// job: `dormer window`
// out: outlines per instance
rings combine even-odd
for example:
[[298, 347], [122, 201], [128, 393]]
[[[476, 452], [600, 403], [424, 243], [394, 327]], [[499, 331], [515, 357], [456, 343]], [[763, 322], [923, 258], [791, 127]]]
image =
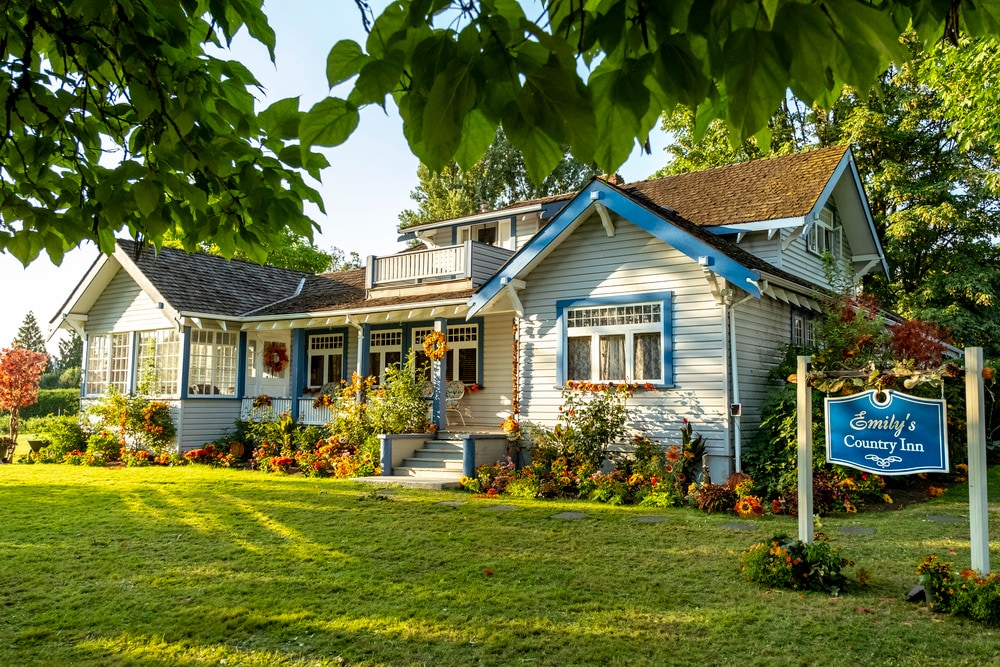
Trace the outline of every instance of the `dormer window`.
[[829, 252], [834, 258], [840, 259], [842, 250], [842, 229], [838, 217], [832, 209], [826, 207], [820, 211], [817, 219], [810, 228], [807, 239], [807, 247], [810, 252], [819, 255]]
[[456, 244], [462, 244], [468, 240], [472, 240], [482, 243], [510, 249], [513, 249], [513, 240], [511, 236], [511, 224], [508, 220], [457, 227]]

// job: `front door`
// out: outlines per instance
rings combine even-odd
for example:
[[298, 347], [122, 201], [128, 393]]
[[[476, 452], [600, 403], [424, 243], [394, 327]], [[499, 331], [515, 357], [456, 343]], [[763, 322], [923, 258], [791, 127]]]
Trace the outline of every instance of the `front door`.
[[290, 397], [291, 353], [290, 332], [247, 333], [246, 395], [253, 396], [264, 394], [273, 397]]

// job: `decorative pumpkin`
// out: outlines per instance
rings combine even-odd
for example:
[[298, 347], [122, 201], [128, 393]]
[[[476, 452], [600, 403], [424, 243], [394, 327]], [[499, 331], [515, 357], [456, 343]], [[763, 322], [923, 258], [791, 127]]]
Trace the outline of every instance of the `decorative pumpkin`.
[[232, 455], [238, 458], [243, 456], [245, 449], [245, 445], [241, 442], [232, 442], [229, 448]]
[[448, 348], [445, 335], [441, 332], [437, 331], [431, 331], [425, 338], [423, 344], [424, 353], [431, 361], [439, 361], [444, 358], [448, 350]]

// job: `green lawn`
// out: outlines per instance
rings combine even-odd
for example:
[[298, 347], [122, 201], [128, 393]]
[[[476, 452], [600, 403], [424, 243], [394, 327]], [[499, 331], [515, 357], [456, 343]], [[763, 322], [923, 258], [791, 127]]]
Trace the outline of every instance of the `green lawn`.
[[[16, 465], [0, 467], [0, 665], [713, 665], [821, 664], [826, 665], [997, 665], [1000, 631], [927, 611], [902, 599], [916, 580], [915, 565], [930, 552], [968, 567], [968, 525], [926, 521], [928, 515], [967, 516], [967, 499], [958, 493], [901, 511], [824, 518], [823, 527], [874, 580], [870, 588], [838, 597], [759, 588], [741, 579], [736, 555], [756, 540], [796, 528], [791, 518], [765, 518], [753, 534], [722, 527], [735, 519], [684, 509], [615, 508], [593, 503], [503, 500], [518, 507], [509, 513], [488, 510], [498, 502], [454, 492], [397, 491], [381, 501], [360, 484], [195, 467], [116, 469]], [[993, 568], [1000, 571], [1000, 513], [996, 504], [1000, 473], [990, 471]], [[847, 524], [876, 527], [876, 536], [838, 535]], [[583, 520], [561, 521], [550, 517], [565, 510], [587, 512]], [[665, 516], [661, 524], [638, 523], [637, 515]], [[436, 504], [445, 500], [466, 501], [457, 509]]]

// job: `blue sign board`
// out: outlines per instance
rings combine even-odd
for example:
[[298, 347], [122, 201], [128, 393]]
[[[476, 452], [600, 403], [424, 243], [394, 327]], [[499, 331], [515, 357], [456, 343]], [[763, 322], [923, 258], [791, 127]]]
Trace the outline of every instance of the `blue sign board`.
[[[882, 475], [892, 475], [931, 472], [949, 472], [949, 466], [946, 427], [946, 402], [942, 399], [926, 399], [895, 392], [870, 390], [856, 395], [826, 399], [826, 434], [828, 462]], [[886, 396], [883, 402], [877, 401], [880, 394]]]

